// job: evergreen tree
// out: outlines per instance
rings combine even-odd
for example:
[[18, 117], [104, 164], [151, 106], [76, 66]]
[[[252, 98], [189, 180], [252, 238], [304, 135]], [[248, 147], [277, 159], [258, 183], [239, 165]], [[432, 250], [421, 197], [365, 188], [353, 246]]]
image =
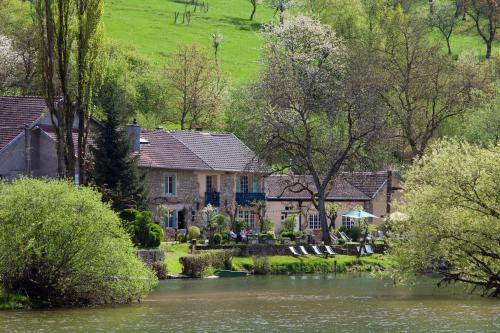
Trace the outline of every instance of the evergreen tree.
[[123, 103], [120, 102], [120, 88], [114, 84], [110, 84], [114, 87], [106, 87], [100, 96], [99, 101], [105, 115], [105, 119], [102, 127], [98, 130], [98, 134], [95, 139], [95, 144], [93, 149], [94, 165], [93, 179], [95, 183], [100, 189], [103, 195], [103, 201], [112, 203], [112, 208], [116, 211], [121, 211], [128, 208], [145, 209], [146, 203], [146, 197], [143, 183], [144, 177], [139, 171], [137, 165], [137, 157], [131, 154], [130, 138], [127, 131], [121, 128], [122, 122], [121, 107]]

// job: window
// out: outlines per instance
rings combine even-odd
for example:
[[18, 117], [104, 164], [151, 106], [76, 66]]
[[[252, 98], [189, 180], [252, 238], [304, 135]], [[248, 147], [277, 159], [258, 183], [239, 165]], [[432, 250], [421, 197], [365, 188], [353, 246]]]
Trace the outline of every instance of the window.
[[255, 228], [255, 215], [254, 211], [248, 210], [240, 210], [238, 214], [239, 218], [242, 218], [246, 223], [249, 229], [254, 230]]
[[351, 229], [355, 224], [355, 223], [354, 219], [350, 217], [342, 216], [342, 225], [349, 229]]
[[297, 210], [296, 212], [293, 206], [285, 206], [281, 213], [281, 221], [283, 221], [290, 216], [294, 216], [297, 215]]
[[321, 229], [321, 225], [319, 215], [317, 214], [312, 214], [308, 216], [308, 228], [314, 230]]
[[165, 195], [176, 195], [176, 176], [174, 175], [167, 175], [164, 180], [165, 182]]
[[166, 218], [165, 225], [165, 227], [170, 228], [177, 228], [177, 212], [178, 211], [174, 210], [168, 214]]
[[206, 192], [215, 192], [216, 190], [214, 186], [214, 176], [206, 176]]
[[241, 176], [240, 179], [240, 192], [247, 193], [249, 193], [249, 181], [248, 176]]

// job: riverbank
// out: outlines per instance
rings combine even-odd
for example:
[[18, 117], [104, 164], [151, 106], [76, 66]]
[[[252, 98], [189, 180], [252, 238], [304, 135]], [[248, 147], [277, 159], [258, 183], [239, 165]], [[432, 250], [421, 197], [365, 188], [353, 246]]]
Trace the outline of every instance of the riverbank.
[[[387, 268], [392, 266], [393, 264], [388, 256], [379, 254], [368, 256], [359, 257], [348, 255], [338, 255], [327, 258], [313, 255], [305, 257], [281, 256], [270, 256], [254, 258], [250, 257], [232, 257], [231, 264], [233, 270], [244, 270], [253, 273], [262, 273], [262, 265], [267, 265], [263, 268], [270, 274], [300, 274], [323, 273], [360, 272], [369, 272]], [[162, 248], [165, 252], [165, 261], [167, 265], [168, 273], [173, 275], [182, 273], [182, 266], [179, 262], [179, 258], [188, 255], [189, 244], [185, 243], [163, 243]], [[255, 267], [256, 265], [261, 267]]]
[[5, 292], [5, 291], [0, 288], [0, 310], [25, 309], [30, 307], [30, 303], [27, 297], [23, 295], [19, 294], [14, 294]]

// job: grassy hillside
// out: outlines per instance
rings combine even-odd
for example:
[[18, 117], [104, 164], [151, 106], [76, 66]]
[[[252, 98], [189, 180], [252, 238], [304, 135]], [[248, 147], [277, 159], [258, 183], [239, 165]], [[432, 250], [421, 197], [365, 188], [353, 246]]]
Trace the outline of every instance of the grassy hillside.
[[[257, 62], [260, 52], [261, 42], [257, 34], [262, 24], [274, 19], [272, 9], [263, 6], [259, 6], [253, 21], [249, 21], [251, 6], [247, 0], [197, 0], [208, 2], [208, 13], [202, 13], [199, 8], [192, 16], [190, 24], [182, 24], [182, 14], [190, 0], [107, 0], [105, 10], [105, 26], [107, 36], [113, 39], [134, 47], [141, 54], [157, 64], [162, 65], [168, 61], [168, 55], [174, 52], [179, 43], [190, 43], [195, 42], [200, 46], [210, 48], [210, 37], [213, 32], [220, 32], [223, 36], [223, 42], [219, 50], [219, 61], [223, 69], [230, 73], [233, 81], [240, 82], [247, 80], [255, 76], [259, 66]], [[174, 12], [181, 12], [178, 23], [174, 25]], [[187, 10], [193, 12], [194, 6], [188, 5]]]

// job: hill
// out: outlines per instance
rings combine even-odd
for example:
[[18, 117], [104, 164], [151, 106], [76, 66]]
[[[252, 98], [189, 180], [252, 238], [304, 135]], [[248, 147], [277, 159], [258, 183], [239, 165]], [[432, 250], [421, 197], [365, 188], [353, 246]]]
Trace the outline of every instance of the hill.
[[[110, 0], [106, 2], [105, 15], [105, 27], [107, 36], [134, 48], [153, 63], [160, 65], [167, 64], [168, 56], [175, 51], [179, 43], [196, 43], [200, 46], [210, 48], [210, 37], [212, 33], [218, 32], [223, 35], [223, 41], [219, 51], [219, 62], [224, 70], [230, 73], [233, 82], [243, 82], [255, 76], [259, 66], [258, 61], [261, 44], [258, 33], [263, 23], [267, 23], [273, 19], [273, 12], [269, 7], [259, 6], [253, 21], [249, 20], [251, 6], [248, 0], [197, 0], [200, 5], [203, 1], [208, 3], [208, 12], [203, 12], [202, 7], [198, 7], [195, 13], [190, 0]], [[190, 11], [192, 15], [189, 25], [186, 20], [182, 24], [184, 11]], [[174, 12], [180, 12], [176, 25], [174, 21]]]

